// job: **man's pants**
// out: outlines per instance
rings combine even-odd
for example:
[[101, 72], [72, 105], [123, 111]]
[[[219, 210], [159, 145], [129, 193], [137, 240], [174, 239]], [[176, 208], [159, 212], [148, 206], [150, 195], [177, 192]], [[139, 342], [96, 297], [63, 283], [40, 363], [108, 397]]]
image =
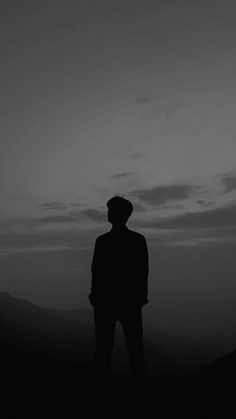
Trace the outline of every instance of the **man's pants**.
[[110, 370], [112, 353], [114, 341], [114, 337], [116, 321], [120, 320], [123, 330], [127, 346], [132, 371], [135, 376], [144, 376], [145, 370], [143, 351], [143, 337], [142, 314], [142, 308], [133, 308], [118, 310], [112, 308], [98, 307], [94, 307], [95, 336], [96, 342], [96, 347], [95, 358], [97, 370], [98, 371], [105, 374]]

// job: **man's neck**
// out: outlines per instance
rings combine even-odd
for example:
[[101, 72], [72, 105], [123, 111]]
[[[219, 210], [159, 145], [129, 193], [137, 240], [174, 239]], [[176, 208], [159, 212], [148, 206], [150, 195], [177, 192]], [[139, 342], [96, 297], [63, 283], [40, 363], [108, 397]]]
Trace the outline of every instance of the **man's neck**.
[[126, 225], [124, 224], [120, 225], [113, 225], [111, 230], [114, 232], [118, 232], [123, 231], [128, 229]]

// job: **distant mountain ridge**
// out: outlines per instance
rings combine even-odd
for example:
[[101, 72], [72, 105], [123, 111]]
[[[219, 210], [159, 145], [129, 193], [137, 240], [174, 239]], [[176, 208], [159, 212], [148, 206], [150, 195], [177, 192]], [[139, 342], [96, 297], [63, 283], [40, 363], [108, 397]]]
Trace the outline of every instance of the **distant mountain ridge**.
[[[48, 357], [55, 360], [84, 365], [89, 365], [93, 362], [94, 344], [93, 314], [91, 309], [81, 308], [70, 310], [59, 310], [42, 308], [24, 299], [15, 298], [4, 292], [0, 292], [0, 334], [1, 352], [6, 347], [14, 348], [15, 353], [18, 350], [29, 353], [33, 356]], [[197, 366], [207, 362], [207, 355], [201, 347], [180, 338], [170, 336], [149, 327], [145, 327], [144, 335], [145, 339], [145, 354], [150, 371], [175, 371]], [[128, 369], [128, 358], [123, 335], [119, 327], [116, 336], [114, 354], [114, 364], [117, 370]]]

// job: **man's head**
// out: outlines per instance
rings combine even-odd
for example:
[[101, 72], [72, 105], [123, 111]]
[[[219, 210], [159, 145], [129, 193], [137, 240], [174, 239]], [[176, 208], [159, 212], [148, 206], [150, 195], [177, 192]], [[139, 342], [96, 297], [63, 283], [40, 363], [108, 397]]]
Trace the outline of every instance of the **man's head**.
[[133, 207], [132, 203], [128, 200], [120, 196], [114, 196], [114, 197], [110, 199], [107, 203], [108, 211], [108, 222], [109, 222], [114, 226], [121, 226], [126, 224], [126, 223], [133, 211]]

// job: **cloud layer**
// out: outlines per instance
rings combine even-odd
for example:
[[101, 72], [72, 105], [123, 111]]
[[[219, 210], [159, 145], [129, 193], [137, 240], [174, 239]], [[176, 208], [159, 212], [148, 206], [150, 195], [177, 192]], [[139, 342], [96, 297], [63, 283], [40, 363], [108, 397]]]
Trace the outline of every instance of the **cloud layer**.
[[188, 198], [190, 194], [196, 190], [197, 187], [186, 184], [178, 184], [176, 185], [159, 186], [146, 189], [139, 189], [133, 190], [130, 194], [143, 203], [156, 206], [164, 204], [170, 201], [177, 200], [182, 200]]
[[61, 202], [52, 201], [52, 202], [43, 203], [41, 204], [41, 208], [47, 210], [63, 210], [67, 208], [67, 205], [65, 203]]
[[173, 217], [163, 218], [157, 217], [156, 219], [139, 221], [139, 225], [143, 227], [149, 228], [164, 229], [177, 229], [182, 230], [189, 229], [187, 230], [215, 228], [232, 226], [236, 226], [236, 205], [226, 207], [216, 208], [209, 210], [199, 212], [187, 213], [177, 216]]
[[[134, 203], [134, 212], [129, 222], [130, 228], [143, 230], [145, 235], [150, 238], [156, 236], [155, 240], [163, 244], [184, 245], [201, 245], [225, 241], [231, 242], [236, 228], [236, 197], [234, 193], [236, 189], [236, 177], [234, 171], [213, 178], [197, 185], [184, 183], [146, 187], [134, 189], [125, 195]], [[69, 204], [59, 201], [51, 201], [40, 204], [41, 216], [29, 218], [17, 217], [4, 220], [0, 222], [0, 234], [3, 239], [2, 254], [9, 253], [9, 246], [13, 249], [25, 249], [29, 251], [32, 242], [32, 249], [54, 248], [60, 247], [64, 250], [72, 241], [73, 247], [77, 242], [76, 233], [80, 238], [81, 233], [93, 236], [96, 231], [103, 231], [111, 227], [107, 222], [106, 211], [100, 207], [90, 207], [86, 204]], [[130, 172], [122, 172], [114, 176], [118, 178], [129, 176]], [[45, 216], [45, 211], [53, 211]]]
[[236, 174], [234, 173], [229, 173], [225, 175], [222, 178], [223, 183], [226, 189], [225, 192], [228, 193], [232, 191], [236, 190]]

